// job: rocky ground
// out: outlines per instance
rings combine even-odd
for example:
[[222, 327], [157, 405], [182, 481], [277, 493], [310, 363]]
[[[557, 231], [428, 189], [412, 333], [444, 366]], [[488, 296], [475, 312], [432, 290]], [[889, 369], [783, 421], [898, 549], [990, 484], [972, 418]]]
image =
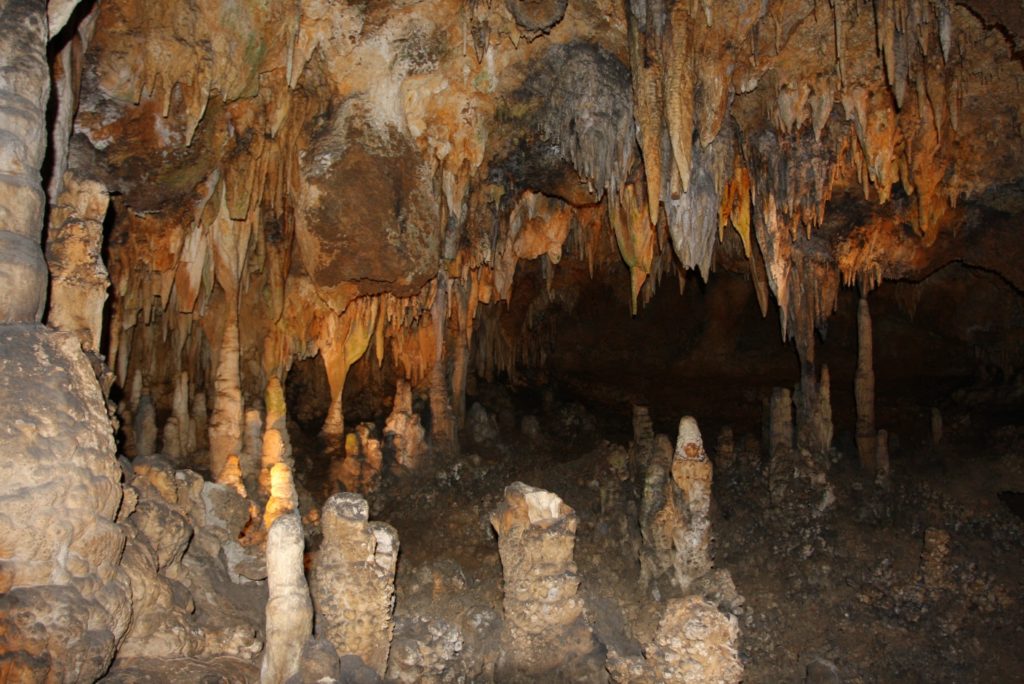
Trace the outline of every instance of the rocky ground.
[[[747, 682], [1019, 681], [1024, 668], [1024, 572], [1024, 521], [1011, 511], [1015, 491], [1024, 490], [1024, 430], [1007, 426], [981, 437], [965, 415], [952, 421], [940, 445], [909, 443], [893, 446], [891, 479], [881, 485], [859, 472], [853, 449], [833, 451], [828, 463], [769, 475], [759, 433], [737, 429], [732, 439], [704, 434], [715, 467], [713, 526], [716, 566], [732, 573], [736, 594], [720, 586], [708, 588], [721, 608], [737, 615], [741, 627], [740, 650]], [[517, 480], [558, 493], [580, 518], [575, 554], [588, 617], [601, 644], [622, 656], [637, 655], [653, 635], [666, 600], [679, 593], [668, 580], [643, 587], [637, 555], [641, 543], [637, 517], [641, 485], [634, 476], [628, 420], [595, 417], [579, 404], [542, 396], [516, 396], [485, 389], [464, 430], [462, 455], [418, 477], [386, 475], [381, 492], [370, 497], [373, 516], [396, 525], [402, 543], [397, 576], [396, 626], [389, 675], [398, 681], [485, 681], [494, 676], [502, 612], [501, 565], [489, 515], [499, 505], [505, 485]]]

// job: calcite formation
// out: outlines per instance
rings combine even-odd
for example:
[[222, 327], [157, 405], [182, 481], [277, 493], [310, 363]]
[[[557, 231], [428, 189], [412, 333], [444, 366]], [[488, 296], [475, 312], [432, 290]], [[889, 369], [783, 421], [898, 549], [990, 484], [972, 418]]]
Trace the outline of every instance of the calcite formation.
[[553, 493], [516, 482], [506, 488], [503, 502], [491, 516], [491, 523], [497, 533], [503, 574], [505, 630], [503, 634], [504, 660], [498, 666], [510, 672], [551, 677], [559, 668], [580, 669], [579, 662], [594, 651], [596, 646], [591, 629], [584, 619], [582, 597], [578, 596], [579, 581], [573, 556], [577, 519], [575, 512]]
[[648, 463], [641, 503], [640, 526], [644, 544], [640, 556], [642, 582], [649, 583], [671, 569], [678, 588], [685, 592], [693, 581], [708, 572], [712, 568], [710, 518], [712, 465], [703, 446], [703, 441], [695, 419], [687, 416], [680, 420], [675, 451], [666, 437], [658, 434], [653, 447], [653, 459]]
[[366, 500], [357, 494], [341, 493], [329, 498], [322, 511], [322, 527], [324, 539], [316, 559], [311, 580], [313, 597], [317, 618], [317, 633], [332, 644], [340, 656], [355, 655], [379, 676], [383, 676], [386, 670], [393, 632], [392, 613], [394, 606], [394, 579], [399, 547], [397, 532], [389, 524], [368, 521], [369, 510]]
[[673, 532], [673, 564], [678, 585], [685, 592], [693, 581], [712, 569], [711, 546], [711, 525], [710, 514], [712, 475], [713, 468], [704, 448], [702, 438], [695, 419], [688, 416], [681, 419], [671, 470], [672, 479], [678, 489], [677, 508], [679, 520]]
[[380, 485], [382, 473], [383, 457], [380, 440], [375, 436], [376, 428], [371, 422], [357, 425], [355, 431], [346, 435], [343, 454], [334, 455], [331, 465], [331, 478], [342, 486], [344, 491], [366, 494], [376, 491]]
[[121, 563], [126, 541], [126, 530], [114, 522], [122, 503], [121, 471], [116, 461], [114, 443], [98, 383], [75, 335], [30, 324], [0, 326], [0, 400], [5, 408], [0, 419], [0, 546], [0, 619], [2, 670], [12, 681], [93, 680], [104, 674], [129, 626], [132, 612], [132, 590]]
[[425, 431], [417, 414], [413, 412], [411, 385], [406, 380], [398, 380], [392, 411], [387, 419], [384, 429], [385, 442], [394, 453], [395, 462], [402, 467], [413, 470], [420, 466], [428, 454], [428, 447], [425, 440]]
[[614, 682], [630, 683], [662, 682], [680, 684], [736, 684], [743, 679], [743, 667], [737, 650], [739, 631], [736, 618], [722, 613], [712, 604], [697, 596], [668, 601], [653, 642], [645, 647], [643, 658], [624, 658], [614, 653], [610, 654], [608, 668]]
[[266, 606], [266, 643], [262, 660], [260, 680], [265, 684], [282, 684], [300, 672], [302, 652], [313, 631], [313, 608], [303, 566], [304, 539], [302, 525], [297, 511], [290, 511], [279, 516], [270, 524], [267, 542], [267, 585], [269, 595]]

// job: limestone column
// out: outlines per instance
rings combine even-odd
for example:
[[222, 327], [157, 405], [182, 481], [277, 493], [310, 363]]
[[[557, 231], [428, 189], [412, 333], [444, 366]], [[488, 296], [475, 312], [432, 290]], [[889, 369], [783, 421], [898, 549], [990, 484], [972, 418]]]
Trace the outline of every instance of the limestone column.
[[0, 323], [41, 321], [47, 292], [47, 268], [40, 245], [45, 200], [40, 173], [47, 144], [46, 109], [50, 86], [47, 46], [48, 33], [47, 4], [44, 0], [7, 0], [0, 4], [0, 138], [4, 139], [0, 147]]
[[393, 633], [392, 619], [395, 571], [399, 545], [397, 533], [393, 527], [385, 523], [368, 521], [368, 505], [364, 497], [351, 493], [338, 493], [329, 498], [322, 511], [323, 542], [315, 562], [311, 583], [317, 618], [317, 635], [328, 639], [340, 656], [356, 655], [382, 678], [385, 672]]
[[503, 654], [498, 667], [521, 674], [539, 675], [549, 673], [570, 661], [594, 650], [593, 636], [583, 617], [583, 600], [577, 595], [579, 580], [573, 557], [577, 519], [575, 512], [553, 493], [517, 482], [505, 488], [505, 499], [491, 516], [491, 522], [498, 535], [504, 582], [504, 613]]
[[704, 448], [702, 438], [696, 420], [688, 416], [681, 419], [671, 471], [673, 481], [678, 489], [679, 502], [676, 506], [680, 521], [673, 535], [673, 564], [679, 586], [685, 593], [692, 581], [712, 570], [712, 563], [710, 551], [711, 531], [710, 515], [711, 491], [713, 470]]
[[101, 183], [79, 178], [70, 172], [64, 174], [63, 190], [51, 210], [47, 240], [47, 262], [51, 273], [50, 298], [47, 319], [49, 325], [75, 334], [82, 341], [83, 349], [99, 353], [103, 319], [103, 311], [109, 285], [108, 273], [102, 259], [103, 225], [109, 202], [108, 190]]
[[858, 308], [858, 360], [855, 378], [856, 422], [856, 439], [860, 464], [867, 473], [874, 473], [877, 466], [875, 462], [877, 435], [875, 425], [875, 376], [873, 368], [873, 343], [872, 324], [869, 307], [866, 297], [861, 296]]
[[268, 599], [266, 610], [266, 642], [261, 670], [261, 684], [281, 684], [299, 672], [303, 648], [313, 631], [313, 609], [304, 573], [303, 559], [304, 545], [302, 525], [297, 511], [292, 510], [276, 518], [270, 526], [266, 548]]

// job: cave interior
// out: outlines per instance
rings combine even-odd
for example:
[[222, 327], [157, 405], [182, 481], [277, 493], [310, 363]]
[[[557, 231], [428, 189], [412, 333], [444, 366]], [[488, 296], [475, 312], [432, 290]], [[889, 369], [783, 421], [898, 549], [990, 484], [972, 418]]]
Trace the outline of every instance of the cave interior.
[[0, 543], [0, 680], [14, 682], [808, 682], [1013, 682], [1024, 672], [1024, 67], [1024, 4], [990, 0], [210, 0], [0, 0]]

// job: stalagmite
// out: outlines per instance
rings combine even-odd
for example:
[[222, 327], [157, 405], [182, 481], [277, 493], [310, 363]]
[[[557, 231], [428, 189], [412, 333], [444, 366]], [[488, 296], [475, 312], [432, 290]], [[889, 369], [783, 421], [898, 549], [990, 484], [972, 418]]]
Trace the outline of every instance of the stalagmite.
[[429, 394], [431, 413], [431, 439], [435, 451], [452, 456], [458, 455], [459, 448], [458, 437], [458, 428], [452, 402], [452, 393], [446, 370], [447, 364], [447, 356], [445, 352], [443, 323], [444, 319], [444, 304], [440, 291], [435, 304], [434, 316], [439, 317], [441, 322], [435, 324], [440, 328], [436, 333], [438, 341], [437, 357], [430, 374]]
[[794, 441], [793, 412], [793, 402], [790, 390], [785, 388], [774, 388], [769, 401], [767, 420], [768, 461], [766, 465], [766, 473], [771, 501], [776, 504], [780, 503], [793, 478], [795, 468], [799, 459]]
[[264, 527], [269, 530], [276, 519], [281, 516], [297, 510], [298, 504], [297, 494], [295, 489], [292, 470], [288, 464], [280, 462], [272, 466], [270, 481], [270, 497], [267, 502], [264, 513]]
[[875, 480], [876, 484], [883, 488], [887, 488], [890, 483], [890, 473], [891, 475], [888, 445], [888, 432], [885, 430], [879, 430], [876, 439], [876, 449], [874, 461], [875, 467]]
[[269, 527], [266, 550], [268, 599], [266, 607], [266, 641], [261, 670], [261, 684], [282, 684], [299, 672], [302, 651], [313, 630], [313, 610], [303, 566], [304, 540], [302, 526], [298, 512], [292, 510], [277, 517]]
[[372, 423], [360, 423], [353, 432], [346, 434], [343, 453], [332, 458], [330, 473], [332, 481], [341, 483], [345, 491], [366, 494], [376, 491], [380, 485], [382, 464], [383, 459], [380, 440], [375, 437], [376, 426]]
[[385, 441], [393, 451], [396, 463], [404, 468], [415, 469], [422, 464], [427, 455], [427, 446], [425, 440], [425, 432], [418, 415], [413, 412], [411, 386], [407, 380], [400, 379], [397, 384], [392, 411], [385, 424], [384, 431]]
[[858, 356], [855, 380], [855, 394], [857, 415], [856, 438], [861, 468], [870, 474], [876, 472], [877, 465], [875, 461], [877, 435], [875, 425], [875, 381], [873, 365], [873, 341], [871, 317], [867, 297], [861, 296], [858, 308]]
[[660, 434], [653, 439], [653, 445], [649, 460], [644, 465], [645, 471], [640, 514], [641, 535], [644, 543], [640, 558], [641, 573], [640, 580], [642, 585], [646, 586], [672, 568], [672, 552], [673, 536], [677, 521], [673, 491], [675, 486], [670, 476], [673, 457], [673, 447], [668, 437]]
[[259, 477], [262, 465], [263, 443], [263, 421], [259, 409], [252, 408], [245, 411], [245, 425], [243, 447], [240, 459], [241, 476], [247, 491], [255, 493], [259, 487]]
[[793, 404], [790, 390], [785, 388], [774, 388], [770, 397], [768, 421], [768, 437], [769, 459], [774, 460], [780, 456], [783, 450], [791, 451], [794, 447], [793, 414]]
[[272, 472], [274, 467], [279, 464], [284, 464], [290, 467], [292, 462], [286, 455], [284, 443], [280, 431], [272, 428], [267, 430], [263, 436], [261, 466], [259, 477], [258, 491], [263, 499], [270, 497], [272, 492]]
[[833, 434], [829, 369], [823, 365], [820, 376], [816, 379], [812, 365], [802, 364], [801, 380], [793, 397], [796, 417], [796, 445], [798, 449], [806, 450], [816, 459], [825, 459], [831, 449]]
[[84, 348], [96, 352], [100, 351], [103, 311], [109, 285], [108, 274], [101, 255], [103, 244], [103, 225], [109, 201], [108, 191], [101, 183], [78, 178], [70, 172], [64, 175], [63, 190], [50, 213], [47, 237], [47, 263], [51, 272], [50, 298], [47, 319], [48, 325], [77, 334]]
[[711, 535], [710, 520], [711, 489], [713, 469], [705, 451], [701, 435], [695, 419], [687, 416], [680, 421], [677, 441], [671, 469], [672, 478], [679, 491], [678, 513], [680, 518], [673, 535], [674, 556], [673, 563], [678, 584], [684, 592], [694, 580], [711, 570], [712, 564], [710, 549]]
[[393, 632], [394, 580], [399, 545], [397, 533], [391, 525], [379, 522], [369, 522], [367, 501], [357, 494], [341, 493], [330, 497], [322, 510], [322, 527], [324, 540], [316, 559], [311, 580], [312, 592], [317, 618], [317, 633], [331, 642], [340, 656], [355, 655], [380, 676], [384, 675]]
[[630, 474], [638, 480], [645, 477], [647, 469], [652, 460], [655, 447], [655, 435], [648, 408], [644, 406], [633, 405], [632, 410], [633, 444], [634, 452], [632, 460], [634, 472]]
[[213, 478], [217, 479], [229, 455], [241, 453], [242, 447], [243, 409], [240, 384], [238, 321], [236, 316], [229, 316], [226, 321], [219, 351], [219, 357], [216, 376], [214, 380], [214, 394], [213, 409], [208, 430], [209, 438], [210, 471]]
[[155, 407], [150, 396], [147, 391], [141, 397], [133, 417], [135, 451], [135, 455], [143, 457], [156, 453], [158, 430], [157, 432]]
[[491, 523], [497, 533], [504, 580], [504, 600], [505, 629], [502, 639], [504, 654], [498, 670], [541, 676], [591, 653], [595, 646], [593, 635], [583, 616], [583, 600], [577, 594], [579, 582], [573, 557], [577, 519], [575, 512], [555, 494], [517, 482], [505, 488], [505, 499], [491, 515]]

